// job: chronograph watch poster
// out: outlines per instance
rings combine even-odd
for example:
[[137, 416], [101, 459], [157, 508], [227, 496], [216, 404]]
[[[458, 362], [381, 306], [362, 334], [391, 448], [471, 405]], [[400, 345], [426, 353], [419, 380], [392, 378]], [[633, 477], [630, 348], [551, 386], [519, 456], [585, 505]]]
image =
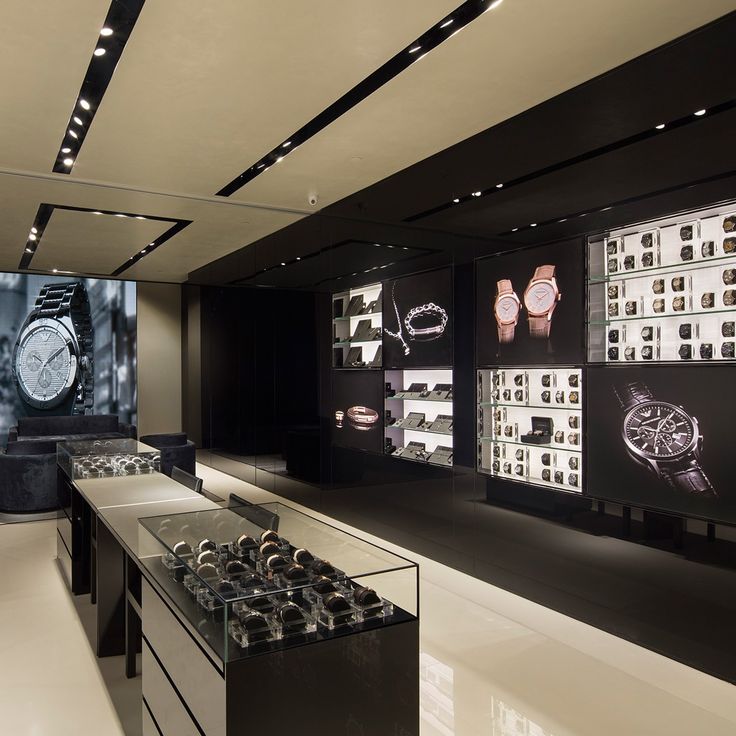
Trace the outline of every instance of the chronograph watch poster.
[[0, 448], [6, 444], [8, 431], [21, 416], [89, 414], [117, 414], [122, 422], [136, 423], [136, 284], [120, 281], [6, 273], [0, 273]]
[[731, 396], [730, 365], [692, 365], [590, 367], [587, 372], [588, 443], [588, 494], [594, 497], [656, 510], [728, 523], [736, 523], [736, 487], [731, 476], [733, 440], [729, 426]]
[[583, 243], [577, 240], [502, 253], [477, 260], [476, 299], [477, 362], [479, 366], [506, 365], [581, 363], [584, 357], [584, 300]]

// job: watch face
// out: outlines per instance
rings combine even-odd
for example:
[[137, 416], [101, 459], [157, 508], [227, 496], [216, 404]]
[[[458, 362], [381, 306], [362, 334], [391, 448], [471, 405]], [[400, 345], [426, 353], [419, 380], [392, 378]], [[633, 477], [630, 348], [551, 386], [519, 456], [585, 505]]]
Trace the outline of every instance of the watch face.
[[729, 268], [723, 271], [722, 277], [724, 284], [729, 285], [736, 283], [736, 269]]
[[608, 260], [608, 271], [609, 273], [613, 273], [618, 271], [618, 262], [616, 258], [612, 258]]
[[714, 307], [714, 295], [711, 291], [703, 294], [701, 298], [701, 306], [706, 309]]
[[685, 307], [685, 301], [684, 297], [678, 296], [673, 299], [672, 307], [674, 311], [683, 311]]
[[497, 300], [495, 307], [496, 315], [499, 321], [503, 323], [514, 323], [518, 317], [520, 307], [516, 299], [509, 295], [504, 295]]
[[608, 242], [606, 248], [608, 255], [612, 255], [617, 253], [618, 247], [618, 240], [612, 240]]
[[701, 252], [703, 257], [712, 257], [715, 253], [715, 245], [714, 241], [703, 241], [701, 248]]
[[15, 355], [14, 369], [19, 388], [27, 401], [38, 408], [50, 408], [56, 406], [64, 400], [74, 382], [76, 376], [77, 360], [73, 354], [69, 339], [63, 334], [61, 325], [52, 319], [43, 319], [32, 323], [30, 328], [22, 333]]
[[671, 284], [673, 291], [683, 291], [685, 287], [685, 281], [684, 277], [674, 277], [671, 282]]
[[736, 230], [736, 214], [725, 217], [723, 223], [723, 230], [726, 232], [731, 232]]
[[653, 233], [644, 233], [641, 238], [641, 243], [642, 247], [647, 248], [651, 248], [653, 245]]
[[680, 236], [681, 240], [686, 241], [692, 240], [693, 236], [693, 228], [694, 227], [691, 225], [680, 227]]
[[641, 333], [642, 339], [645, 341], [651, 341], [653, 338], [653, 328], [650, 326], [646, 326], [642, 328]]
[[643, 267], [651, 267], [654, 262], [654, 258], [652, 252], [648, 252], [643, 254], [641, 259], [641, 263]]
[[678, 330], [680, 338], [684, 340], [689, 340], [692, 336], [692, 327], [690, 323], [684, 323], [679, 326]]
[[619, 312], [619, 310], [618, 303], [614, 302], [608, 304], [608, 314], [610, 317], [614, 317], [618, 316]]
[[634, 270], [636, 265], [635, 261], [635, 257], [632, 255], [626, 257], [625, 255], [623, 264], [625, 270]]
[[689, 261], [693, 259], [693, 250], [692, 246], [685, 246], [681, 248], [680, 254], [682, 261]]
[[727, 321], [722, 324], [721, 328], [721, 332], [723, 337], [733, 337], [736, 333], [736, 324], [732, 321]]
[[609, 299], [617, 299], [619, 296], [619, 286], [615, 285], [608, 285], [607, 292]]
[[618, 343], [619, 339], [619, 331], [615, 329], [614, 330], [610, 330], [608, 334], [608, 338], [610, 343]]
[[625, 305], [625, 311], [627, 315], [631, 316], [637, 314], [637, 305], [636, 301], [627, 301]]
[[656, 313], [661, 313], [664, 311], [665, 305], [664, 299], [659, 298], [653, 301], [653, 311]]
[[652, 289], [654, 293], [660, 294], [664, 292], [664, 279], [655, 279], [652, 284]]
[[724, 253], [729, 254], [736, 252], [736, 237], [729, 237], [724, 239], [723, 243], [723, 247]]
[[733, 306], [736, 301], [736, 290], [730, 289], [724, 292], [723, 297], [723, 302], [725, 306]]
[[557, 296], [557, 292], [551, 283], [542, 281], [534, 284], [525, 292], [524, 297], [525, 305], [531, 314], [541, 314], [547, 312], [555, 303]]
[[671, 460], [684, 454], [691, 449], [696, 437], [696, 429], [693, 421], [681, 408], [669, 403], [652, 401], [644, 403], [631, 409], [624, 419], [624, 435], [628, 444], [639, 454], [652, 459]]

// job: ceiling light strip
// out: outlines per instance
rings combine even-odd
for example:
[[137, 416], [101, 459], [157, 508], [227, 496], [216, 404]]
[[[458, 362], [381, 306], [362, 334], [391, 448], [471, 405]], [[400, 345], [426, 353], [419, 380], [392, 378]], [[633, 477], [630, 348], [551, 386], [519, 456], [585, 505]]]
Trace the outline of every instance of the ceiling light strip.
[[413, 222], [433, 215], [464, 203], [486, 197], [533, 180], [643, 141], [701, 121], [736, 108], [736, 98], [707, 109], [704, 113], [700, 110], [666, 123], [661, 123], [644, 131], [605, 145], [502, 183], [492, 185], [486, 189], [462, 195], [456, 195], [440, 205], [405, 218], [403, 222]]
[[521, 226], [497, 234], [497, 237], [506, 237], [527, 232], [533, 228], [538, 228], [561, 223], [595, 214], [601, 214], [620, 207], [638, 203], [656, 197], [674, 193], [682, 192], [683, 190], [712, 183], [725, 179], [736, 177], [736, 170], [730, 170], [721, 173], [686, 183], [682, 183], [644, 194], [632, 196], [603, 206], [592, 207], [588, 210], [552, 218], [538, 223]]
[[98, 210], [73, 206], [48, 203], [41, 203], [34, 219], [18, 266], [19, 270], [30, 270], [32, 261], [40, 245], [45, 230], [52, 215], [55, 210], [62, 210], [143, 220], [168, 223], [173, 223], [172, 227], [119, 267], [112, 275], [117, 275], [154, 250], [187, 226], [192, 221], [159, 216], [145, 215], [139, 213], [104, 210]]
[[142, 9], [146, 0], [113, 0], [100, 30], [80, 91], [75, 101], [52, 171], [56, 173], [70, 174], [74, 167], [78, 155], [94, 118]]
[[274, 165], [372, 94], [481, 15], [499, 4], [497, 0], [467, 0], [454, 11], [434, 25], [427, 31], [363, 80], [301, 128], [286, 139], [289, 144], [281, 143], [217, 192], [218, 196], [229, 197], [255, 178], [267, 172], [270, 167]]

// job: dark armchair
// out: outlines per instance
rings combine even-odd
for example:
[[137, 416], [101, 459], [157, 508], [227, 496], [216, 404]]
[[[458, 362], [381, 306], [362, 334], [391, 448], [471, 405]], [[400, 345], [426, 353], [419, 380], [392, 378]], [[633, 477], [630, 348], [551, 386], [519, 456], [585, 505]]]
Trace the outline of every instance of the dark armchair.
[[194, 443], [188, 440], [186, 433], [171, 433], [167, 434], [154, 434], [142, 436], [138, 439], [142, 443], [161, 450], [161, 472], [171, 477], [172, 469], [175, 465], [193, 476], [196, 471], [196, 449]]
[[51, 510], [58, 507], [57, 492], [56, 441], [26, 441], [9, 442], [6, 452], [0, 454], [0, 511], [8, 513], [27, 513]]
[[19, 417], [17, 427], [10, 427], [8, 438], [9, 442], [21, 440], [41, 440], [52, 439], [56, 441], [136, 437], [136, 429], [134, 425], [130, 425], [120, 421], [117, 415], [89, 415], [55, 416], [51, 415], [35, 417]]

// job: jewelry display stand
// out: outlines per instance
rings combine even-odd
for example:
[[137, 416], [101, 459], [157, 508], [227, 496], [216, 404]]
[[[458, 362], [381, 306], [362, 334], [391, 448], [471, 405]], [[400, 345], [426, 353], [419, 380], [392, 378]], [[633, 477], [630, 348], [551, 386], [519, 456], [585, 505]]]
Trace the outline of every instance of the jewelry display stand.
[[392, 456], [400, 459], [451, 467], [453, 463], [453, 397], [452, 388], [453, 370], [387, 370], [385, 374], [386, 388], [385, 411], [386, 439], [386, 452]]
[[583, 380], [581, 367], [505, 367], [478, 370], [478, 471], [498, 477], [557, 489], [573, 493], [582, 493]]
[[589, 361], [594, 362], [632, 362], [733, 360], [736, 355], [736, 202], [687, 214], [619, 229], [588, 241], [588, 295]]
[[382, 284], [370, 285], [334, 294], [332, 298], [333, 314], [333, 367], [354, 369], [381, 368], [382, 322]]

